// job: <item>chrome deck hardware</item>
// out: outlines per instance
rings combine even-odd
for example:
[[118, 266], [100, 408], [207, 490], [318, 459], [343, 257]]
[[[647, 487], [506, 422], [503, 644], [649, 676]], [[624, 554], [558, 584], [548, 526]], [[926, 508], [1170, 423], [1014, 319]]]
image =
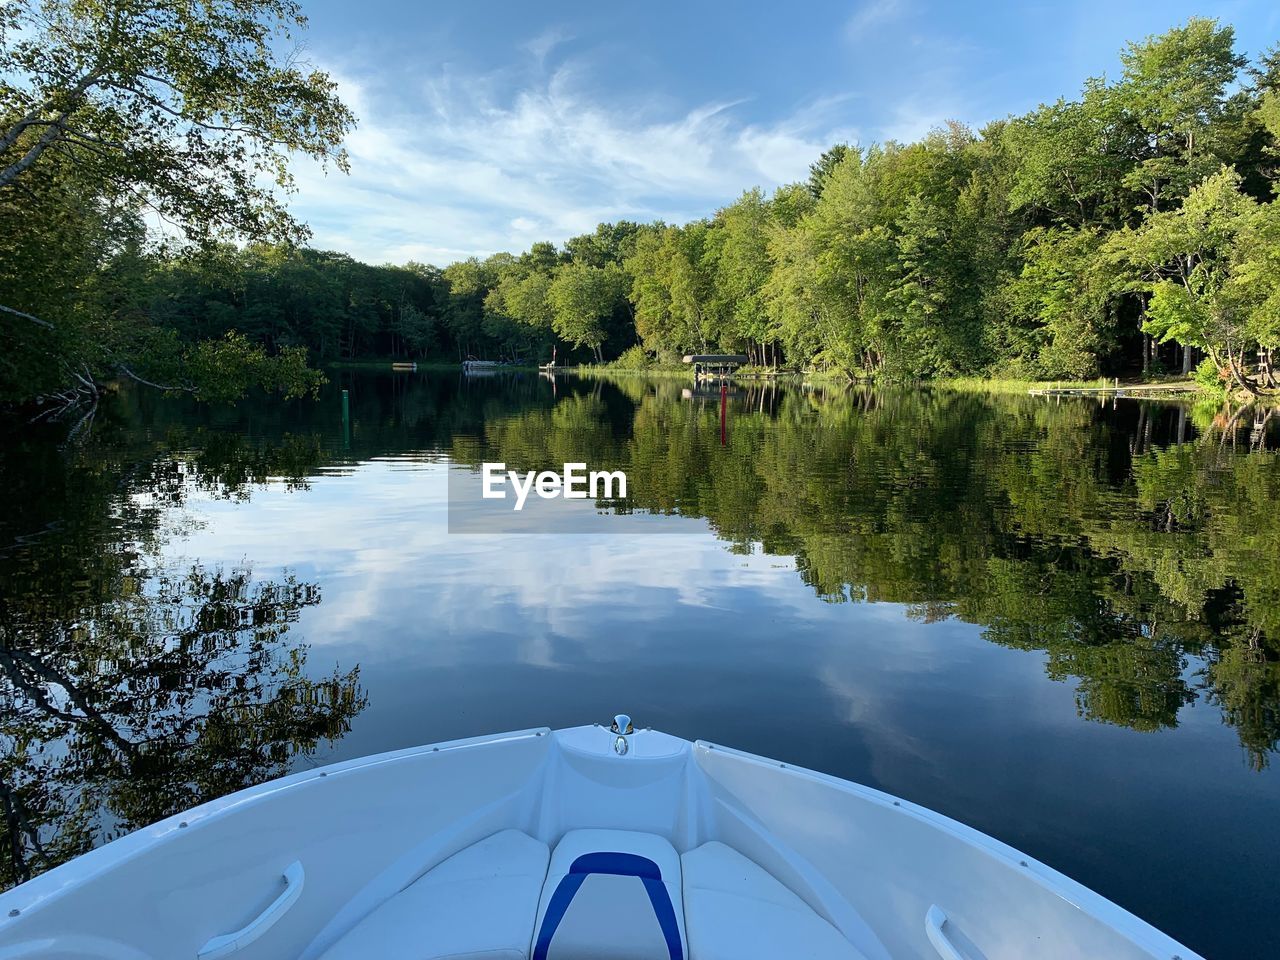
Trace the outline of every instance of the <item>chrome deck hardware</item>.
[[616, 736], [613, 745], [615, 751], [619, 756], [627, 755], [629, 748], [628, 735], [635, 733], [630, 716], [623, 714], [615, 715], [611, 730]]

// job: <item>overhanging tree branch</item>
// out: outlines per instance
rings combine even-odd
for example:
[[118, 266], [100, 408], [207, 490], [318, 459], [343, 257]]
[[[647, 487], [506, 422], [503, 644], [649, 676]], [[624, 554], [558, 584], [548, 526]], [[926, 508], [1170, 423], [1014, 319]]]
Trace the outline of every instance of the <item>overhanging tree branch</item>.
[[7, 313], [27, 320], [47, 329], [51, 330], [56, 329], [53, 323], [42, 319], [29, 313], [22, 311], [0, 304], [0, 312]]

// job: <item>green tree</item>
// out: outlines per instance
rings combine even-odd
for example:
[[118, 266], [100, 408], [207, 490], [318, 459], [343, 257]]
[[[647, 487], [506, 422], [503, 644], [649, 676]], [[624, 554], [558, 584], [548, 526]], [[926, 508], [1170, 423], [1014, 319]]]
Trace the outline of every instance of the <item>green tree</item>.
[[594, 267], [582, 262], [572, 262], [561, 267], [550, 286], [548, 295], [553, 311], [553, 326], [558, 336], [576, 346], [585, 346], [591, 349], [597, 363], [603, 362], [602, 347], [608, 336], [607, 321], [625, 301], [628, 285], [627, 277], [620, 265], [612, 262], [603, 267]]
[[708, 236], [709, 244], [703, 255], [714, 265], [713, 282], [716, 302], [711, 306], [718, 318], [719, 338], [724, 346], [744, 347], [753, 361], [763, 364], [769, 362], [768, 344], [776, 338], [763, 300], [763, 288], [769, 277], [771, 266], [767, 249], [769, 233], [772, 228], [770, 206], [761, 190], [757, 188], [746, 192], [733, 204], [719, 211]]
[[7, 7], [5, 29], [0, 38], [0, 85], [4, 104], [0, 130], [0, 189], [16, 184], [50, 151], [64, 156], [104, 190], [129, 193], [201, 241], [225, 231], [251, 237], [298, 235], [298, 225], [288, 216], [271, 185], [289, 188], [288, 154], [301, 154], [347, 165], [341, 142], [355, 118], [336, 95], [336, 84], [329, 76], [279, 52], [307, 22], [293, 0], [216, 0], [196, 5], [174, 0], [114, 0], [110, 3], [80, 3], [69, 0], [16, 0]]
[[1143, 271], [1151, 297], [1143, 330], [1163, 341], [1172, 340], [1205, 350], [1221, 371], [1241, 388], [1255, 393], [1259, 385], [1246, 368], [1245, 353], [1262, 339], [1270, 341], [1269, 333], [1257, 328], [1245, 285], [1232, 275], [1242, 256], [1239, 242], [1258, 216], [1258, 204], [1240, 191], [1240, 176], [1226, 168], [1193, 189], [1180, 208], [1151, 214], [1139, 230], [1120, 233], [1110, 241], [1111, 249]]
[[807, 185], [810, 194], [815, 198], [820, 197], [833, 170], [843, 161], [850, 151], [850, 146], [846, 143], [837, 143], [827, 150], [823, 152], [817, 161], [810, 165], [809, 170], [810, 174]]
[[[0, 397], [17, 401], [42, 395], [64, 405], [98, 397], [97, 379], [120, 372], [146, 382], [193, 353], [169, 348], [173, 338], [153, 328], [145, 299], [138, 214], [149, 210], [181, 230], [187, 239], [208, 247], [217, 238], [296, 240], [306, 234], [279, 199], [292, 188], [287, 159], [300, 154], [346, 167], [341, 141], [355, 120], [329, 77], [280, 51], [306, 23], [292, 0], [219, 0], [194, 6], [177, 0], [124, 0], [108, 3], [17, 0], [6, 6], [0, 38], [0, 212], [9, 242], [0, 245], [0, 310], [7, 314], [4, 333], [9, 359], [1, 368]], [[221, 380], [251, 371], [265, 372], [274, 386], [293, 359], [273, 365], [245, 352], [248, 340], [224, 340], [202, 352], [199, 369]], [[42, 283], [52, 272], [61, 283]], [[214, 358], [229, 364], [212, 370]]]
[[1028, 231], [1023, 238], [1023, 266], [1019, 277], [1008, 285], [1005, 302], [1024, 321], [1017, 329], [1023, 331], [1021, 342], [1013, 346], [1015, 355], [1027, 362], [1031, 371], [1041, 377], [1085, 379], [1098, 375], [1100, 358], [1110, 353], [1116, 339], [1114, 294], [1121, 281], [1102, 253], [1104, 237], [1100, 229], [1060, 227]]
[[715, 334], [713, 312], [714, 274], [706, 252], [711, 227], [704, 221], [695, 221], [683, 227], [656, 225], [638, 234], [634, 253], [625, 262], [625, 270], [631, 278], [629, 296], [633, 307], [636, 333], [648, 349], [677, 356], [688, 350], [706, 352]]
[[1089, 80], [1079, 101], [1060, 100], [1006, 123], [999, 133], [1012, 173], [1008, 199], [1011, 209], [1030, 217], [1032, 225], [1060, 224], [1078, 228], [1100, 227], [1114, 228], [1131, 220], [1138, 196], [1126, 179], [1135, 166], [1134, 157], [1143, 155], [1146, 148], [1144, 133], [1109, 87], [1099, 80]]
[[1219, 167], [1225, 158], [1218, 152], [1223, 145], [1221, 133], [1230, 105], [1228, 92], [1246, 61], [1234, 52], [1234, 30], [1209, 19], [1192, 18], [1184, 25], [1138, 43], [1132, 43], [1120, 54], [1124, 72], [1115, 94], [1147, 136], [1145, 156], [1127, 178], [1128, 183], [1143, 194], [1151, 211], [1156, 212], [1187, 195], [1192, 188]]

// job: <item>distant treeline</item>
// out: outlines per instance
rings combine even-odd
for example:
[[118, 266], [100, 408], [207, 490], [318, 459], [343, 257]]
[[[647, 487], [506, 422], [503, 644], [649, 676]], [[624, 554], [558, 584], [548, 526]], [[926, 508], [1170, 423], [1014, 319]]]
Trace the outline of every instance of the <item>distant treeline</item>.
[[770, 196], [754, 188], [710, 218], [677, 225], [607, 224], [557, 250], [549, 244], [454, 265], [444, 271], [454, 293], [483, 299], [485, 323], [519, 325], [608, 356], [638, 342], [624, 362], [670, 361], [683, 352], [725, 349], [744, 352], [761, 365], [828, 366], [849, 374], [904, 379], [970, 374], [1057, 378], [1182, 369], [1208, 357], [1203, 378], [1253, 392], [1272, 388], [1271, 351], [1280, 345], [1280, 207], [1273, 202], [1280, 156], [1280, 51], [1250, 64], [1235, 52], [1233, 29], [1196, 18], [1166, 34], [1126, 47], [1118, 80], [1087, 80], [1081, 95], [973, 131], [955, 122], [915, 143], [833, 147], [814, 163], [807, 183], [783, 186]]
[[[140, 226], [135, 205], [79, 202], [86, 185], [58, 158], [27, 179], [40, 195], [0, 195], [0, 234], [10, 238], [2, 250], [20, 269], [0, 273], [0, 303], [56, 321], [56, 336], [33, 323], [7, 322], [0, 360], [0, 398], [18, 399], [58, 387], [73, 353], [85, 377], [126, 357], [196, 359], [190, 344], [223, 343], [320, 362], [368, 357], [549, 359], [617, 362], [628, 367], [672, 362], [689, 351], [743, 351], [758, 365], [831, 369], [853, 378], [912, 379], [954, 375], [1061, 378], [1193, 370], [1207, 383], [1256, 393], [1273, 389], [1272, 353], [1280, 344], [1280, 208], [1274, 201], [1280, 158], [1280, 51], [1249, 62], [1235, 52], [1233, 28], [1197, 19], [1123, 50], [1119, 78], [1087, 80], [1080, 94], [973, 131], [955, 122], [912, 144], [835, 145], [814, 162], [809, 180], [766, 193], [753, 188], [712, 216], [682, 225], [611, 223], [570, 241], [436, 267], [364, 265], [346, 256], [280, 244], [158, 246]], [[226, 346], [207, 366], [226, 371], [241, 355]], [[270, 374], [293, 385], [295, 370]]]

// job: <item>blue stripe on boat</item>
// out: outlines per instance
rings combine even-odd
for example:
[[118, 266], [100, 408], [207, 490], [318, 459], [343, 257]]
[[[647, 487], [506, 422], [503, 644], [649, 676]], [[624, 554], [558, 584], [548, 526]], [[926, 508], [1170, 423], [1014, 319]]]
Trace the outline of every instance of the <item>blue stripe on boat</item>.
[[547, 960], [552, 939], [574, 897], [588, 876], [592, 874], [602, 874], [637, 877], [643, 883], [666, 943], [670, 960], [684, 960], [682, 943], [677, 920], [670, 897], [662, 880], [660, 869], [653, 861], [639, 855], [617, 852], [596, 852], [582, 855], [575, 859], [565, 877], [560, 881], [549, 902], [535, 946], [532, 960]]

